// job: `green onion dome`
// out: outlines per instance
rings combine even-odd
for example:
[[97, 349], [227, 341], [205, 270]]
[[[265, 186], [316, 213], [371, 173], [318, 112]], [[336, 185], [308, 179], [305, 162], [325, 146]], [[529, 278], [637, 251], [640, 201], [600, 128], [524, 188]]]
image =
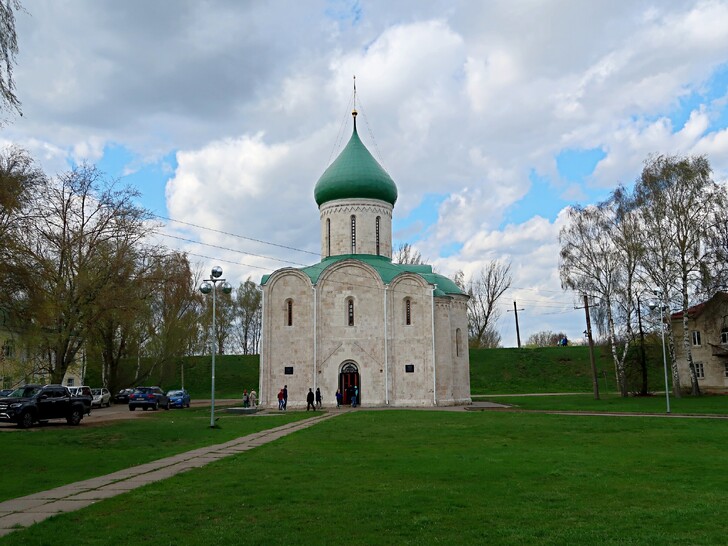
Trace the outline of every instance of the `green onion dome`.
[[321, 176], [314, 189], [315, 202], [320, 206], [325, 203], [336, 199], [365, 198], [375, 199], [387, 202], [394, 205], [398, 195], [396, 185], [390, 176], [376, 160], [360, 140], [354, 123], [353, 133], [347, 145]]

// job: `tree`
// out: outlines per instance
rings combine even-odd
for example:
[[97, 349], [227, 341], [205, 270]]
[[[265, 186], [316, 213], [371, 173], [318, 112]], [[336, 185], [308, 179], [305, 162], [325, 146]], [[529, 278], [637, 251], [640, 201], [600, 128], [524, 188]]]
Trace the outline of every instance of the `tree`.
[[570, 207], [568, 214], [569, 223], [563, 227], [559, 235], [559, 240], [561, 247], [559, 265], [562, 287], [600, 298], [600, 308], [604, 313], [608, 338], [614, 362], [617, 381], [622, 396], [628, 396], [624, 364], [627, 355], [630, 339], [627, 335], [620, 356], [618, 348], [618, 338], [614, 317], [614, 307], [617, 290], [625, 276], [624, 259], [614, 239], [614, 233], [609, 229], [616, 223], [611, 209], [605, 205], [585, 207]]
[[107, 297], [117, 278], [128, 264], [127, 254], [148, 232], [147, 213], [133, 203], [138, 194], [129, 188], [117, 190], [114, 182], [106, 179], [94, 167], [82, 165], [52, 180], [43, 179], [29, 199], [25, 214], [19, 216], [13, 242], [6, 255], [7, 260], [0, 271], [0, 282], [14, 289], [0, 292], [0, 304], [8, 309], [26, 326], [29, 338], [35, 347], [41, 370], [49, 375], [52, 382], [60, 383], [66, 371], [88, 339], [90, 327], [101, 318], [104, 309], [98, 302]]
[[549, 330], [544, 330], [530, 335], [527, 340], [525, 345], [529, 347], [544, 347], [555, 346], [559, 344], [560, 340], [566, 338], [566, 335], [560, 332], [559, 333], [555, 333]]
[[240, 284], [235, 297], [238, 320], [237, 337], [238, 335], [238, 343], [245, 355], [257, 353], [259, 339], [260, 339], [262, 293], [257, 284], [249, 278], [245, 282]]
[[[724, 216], [726, 201], [724, 189], [711, 179], [712, 170], [706, 156], [694, 156], [682, 157], [660, 155], [648, 158], [635, 188], [636, 201], [643, 213], [646, 253], [643, 266], [651, 272], [652, 279], [662, 290], [666, 307], [669, 302], [669, 289], [674, 285], [678, 291], [683, 320], [683, 344], [690, 373], [692, 395], [699, 395], [700, 391], [692, 355], [692, 343], [689, 326], [689, 309], [691, 296], [704, 278], [713, 260], [710, 242], [719, 237], [720, 218]], [[680, 385], [676, 362], [673, 355], [673, 383], [675, 394], [679, 396]]]
[[468, 302], [469, 338], [472, 347], [488, 347], [499, 346], [500, 336], [495, 329], [495, 325], [500, 315], [497, 305], [498, 301], [505, 291], [510, 287], [512, 280], [509, 263], [492, 260], [482, 267], [476, 277], [470, 279], [466, 284], [466, 291], [470, 298]]
[[15, 27], [15, 12], [22, 9], [19, 0], [0, 0], [0, 113], [7, 111], [15, 111], [21, 114], [20, 102], [15, 93], [15, 86], [13, 78], [13, 68], [18, 50], [17, 37]]
[[419, 251], [418, 251], [408, 243], [400, 243], [394, 253], [392, 260], [393, 263], [417, 265], [420, 265], [425, 263]]

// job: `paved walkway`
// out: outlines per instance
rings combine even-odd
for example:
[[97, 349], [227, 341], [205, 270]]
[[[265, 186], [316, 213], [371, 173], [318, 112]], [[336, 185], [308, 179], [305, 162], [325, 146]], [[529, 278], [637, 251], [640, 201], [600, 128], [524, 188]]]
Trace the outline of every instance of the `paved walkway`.
[[318, 416], [262, 431], [232, 440], [222, 444], [204, 447], [106, 475], [66, 485], [53, 489], [6, 501], [0, 503], [0, 536], [6, 535], [19, 528], [26, 527], [60, 513], [78, 510], [94, 503], [167, 478], [194, 468], [198, 468], [225, 457], [243, 452], [278, 439], [292, 432], [304, 429], [345, 412], [329, 412]]

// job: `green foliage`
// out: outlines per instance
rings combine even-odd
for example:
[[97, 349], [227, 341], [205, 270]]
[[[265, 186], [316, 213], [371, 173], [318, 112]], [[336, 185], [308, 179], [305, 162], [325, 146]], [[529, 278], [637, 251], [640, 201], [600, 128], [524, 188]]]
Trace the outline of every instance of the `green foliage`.
[[258, 448], [93, 505], [81, 511], [56, 516], [26, 530], [17, 531], [0, 540], [1, 544], [92, 544], [135, 541], [152, 536], [162, 537], [165, 544], [627, 544], [724, 544], [728, 506], [725, 502], [724, 448], [728, 440], [728, 429], [707, 419], [665, 420], [642, 418], [590, 418], [527, 414], [382, 411], [349, 413]]
[[[588, 347], [584, 346], [561, 347], [492, 349], [470, 349], [471, 393], [475, 395], [505, 393], [582, 392], [592, 392], [593, 386]], [[606, 391], [616, 391], [616, 385], [613, 361], [607, 346], [596, 346], [595, 351], [596, 365], [599, 377], [599, 389], [605, 389], [605, 371], [606, 373]], [[662, 372], [661, 351], [658, 355], [653, 346], [648, 353], [648, 375], [650, 390], [664, 389]], [[641, 384], [641, 377], [630, 368], [628, 379], [630, 391], [638, 391]]]

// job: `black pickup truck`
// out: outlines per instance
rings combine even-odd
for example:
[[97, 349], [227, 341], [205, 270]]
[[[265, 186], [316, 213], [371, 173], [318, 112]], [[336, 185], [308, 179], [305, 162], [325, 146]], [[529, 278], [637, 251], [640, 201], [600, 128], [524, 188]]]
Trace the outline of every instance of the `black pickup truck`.
[[61, 385], [26, 385], [17, 389], [8, 396], [0, 399], [0, 421], [13, 422], [21, 428], [29, 428], [35, 423], [55, 419], [65, 419], [71, 425], [79, 425], [91, 402], [81, 396], [73, 397], [67, 388]]

